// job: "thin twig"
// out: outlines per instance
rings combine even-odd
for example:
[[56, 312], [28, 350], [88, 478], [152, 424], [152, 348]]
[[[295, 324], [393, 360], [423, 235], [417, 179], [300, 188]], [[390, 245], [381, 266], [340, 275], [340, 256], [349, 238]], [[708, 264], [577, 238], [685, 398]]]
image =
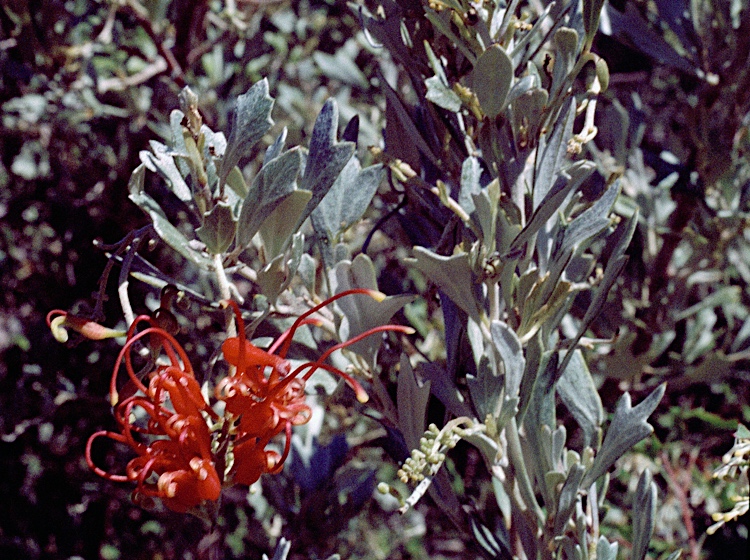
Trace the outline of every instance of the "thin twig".
[[[692, 513], [685, 485], [681, 484], [670, 462], [670, 458], [664, 450], [661, 454], [662, 462], [666, 476], [668, 482], [680, 504], [683, 521], [687, 533], [690, 552], [690, 556], [692, 560], [700, 560], [701, 556], [700, 551], [700, 547], [696, 539], [694, 526], [692, 520]], [[688, 474], [693, 462], [692, 460], [688, 467]], [[687, 485], [689, 492], [689, 481]]]

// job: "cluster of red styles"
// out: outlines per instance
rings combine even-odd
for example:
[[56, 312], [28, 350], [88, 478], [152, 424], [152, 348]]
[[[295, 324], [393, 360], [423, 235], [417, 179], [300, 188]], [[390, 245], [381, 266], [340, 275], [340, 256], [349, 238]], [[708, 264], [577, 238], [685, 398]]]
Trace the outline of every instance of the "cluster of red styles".
[[[117, 358], [109, 390], [119, 431], [98, 431], [91, 436], [86, 446], [86, 461], [95, 473], [109, 480], [136, 483], [133, 500], [142, 501], [158, 497], [171, 510], [184, 513], [206, 501], [217, 501], [223, 487], [235, 484], [252, 485], [263, 473], [279, 473], [290, 451], [292, 426], [305, 424], [311, 417], [311, 408], [306, 404], [305, 384], [315, 370], [324, 369], [342, 378], [355, 390], [358, 401], [367, 402], [368, 395], [356, 380], [325, 362], [332, 353], [373, 334], [385, 331], [413, 332], [410, 328], [397, 325], [379, 326], [329, 348], [318, 359], [293, 368], [286, 356], [296, 331], [301, 325], [320, 325], [311, 315], [339, 298], [353, 294], [365, 294], [378, 299], [384, 296], [379, 292], [361, 289], [343, 291], [305, 312], [266, 350], [256, 347], [245, 337], [245, 327], [239, 307], [231, 300], [224, 304], [233, 307], [238, 335], [226, 339], [222, 345], [223, 358], [230, 366], [228, 375], [216, 384], [213, 397], [224, 403], [222, 416], [218, 414], [202, 392], [186, 353], [174, 337], [148, 316], [139, 316], [128, 329], [126, 342]], [[115, 474], [98, 467], [92, 459], [92, 443], [102, 437], [127, 445], [138, 455], [127, 464], [124, 474]], [[151, 348], [158, 347], [166, 360], [157, 360], [153, 370], [142, 382], [134, 370], [132, 354], [138, 342], [144, 339]], [[131, 383], [138, 390], [120, 402], [116, 386], [118, 375], [123, 364]], [[284, 433], [283, 451], [279, 452], [268, 444]]]

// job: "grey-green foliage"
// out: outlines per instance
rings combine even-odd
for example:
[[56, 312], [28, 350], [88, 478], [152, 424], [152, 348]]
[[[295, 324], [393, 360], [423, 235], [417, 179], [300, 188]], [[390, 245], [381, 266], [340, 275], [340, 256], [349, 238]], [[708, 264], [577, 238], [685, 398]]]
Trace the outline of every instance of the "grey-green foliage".
[[222, 185], [231, 171], [240, 162], [241, 158], [246, 157], [254, 146], [273, 125], [273, 121], [270, 116], [273, 105], [273, 99], [269, 96], [268, 83], [265, 79], [256, 84], [246, 93], [238, 97], [232, 126], [229, 138], [227, 142], [227, 148], [219, 168], [219, 180]]
[[[407, 262], [437, 287], [444, 307], [447, 366], [427, 365], [433, 395], [454, 411], [458, 401], [468, 401], [472, 410], [470, 423], [483, 422], [486, 432], [471, 435], [496, 481], [497, 502], [529, 515], [511, 515], [505, 523], [516, 524], [519, 534], [541, 535], [541, 540], [521, 539], [527, 557], [589, 558], [594, 551], [598, 558], [617, 559], [618, 546], [599, 535], [598, 493], [606, 492], [609, 470], [620, 457], [654, 430], [647, 422], [665, 391], [660, 385], [634, 408], [627, 392], [616, 405], [612, 421], [607, 426], [603, 404], [580, 343], [604, 305], [627, 259], [625, 255], [638, 219], [637, 213], [616, 214], [621, 187], [615, 177], [604, 177], [604, 188], [591, 189], [596, 165], [585, 157], [586, 146], [597, 133], [594, 123], [597, 97], [607, 83], [606, 64], [589, 50], [603, 3], [595, 0], [584, 2], [582, 16], [577, 2], [565, 3], [558, 10], [542, 9], [521, 24], [515, 17], [519, 2], [484, 5], [470, 15], [461, 3], [447, 3], [441, 11], [426, 9], [421, 22], [452, 49], [439, 50], [437, 41], [415, 48], [408, 54], [396, 43], [396, 26], [365, 18], [369, 30], [409, 71], [416, 93], [430, 111], [409, 113], [408, 103], [387, 91], [393, 134], [410, 140], [405, 146], [394, 142], [391, 167], [409, 188], [425, 188], [423, 177], [436, 175], [429, 187], [459, 226], [456, 233], [436, 232], [431, 246], [416, 246]], [[635, 496], [643, 508], [633, 511], [640, 555], [651, 537], [655, 499], [647, 474]], [[556, 403], [562, 403], [581, 431], [580, 447], [571, 449], [565, 428], [558, 425]], [[482, 548], [502, 558], [501, 538], [473, 522], [473, 534]], [[589, 61], [596, 70], [583, 86], [576, 78]], [[394, 4], [385, 2], [386, 19], [403, 15]], [[423, 168], [419, 180], [400, 161]], [[545, 63], [539, 51], [553, 52], [554, 64]], [[406, 414], [410, 435], [415, 423], [413, 415]], [[577, 115], [583, 115], [583, 125], [576, 125]], [[397, 29], [408, 36], [409, 25]], [[440, 162], [433, 170], [425, 162]]]
[[[313, 222], [334, 242], [365, 213], [384, 175], [382, 164], [363, 168], [354, 153], [354, 142], [338, 140], [338, 107], [332, 98], [323, 105], [313, 128], [309, 150], [302, 147], [286, 148], [286, 129], [266, 149], [258, 170], [248, 182], [238, 165], [260, 151], [257, 146], [273, 125], [271, 114], [273, 103], [266, 80], [262, 80], [238, 97], [228, 139], [220, 132], [214, 132], [202, 122], [197, 99], [187, 87], [180, 95], [180, 110], [174, 110], [170, 116], [171, 144], [152, 142], [150, 151], [141, 152], [141, 165], [134, 171], [130, 181], [130, 199], [150, 216], [155, 233], [171, 248], [204, 271], [217, 273], [217, 256], [224, 262], [236, 261], [253, 242], [253, 238], [260, 232], [262, 267], [255, 274], [262, 292], [273, 299], [285, 289], [301, 261], [301, 253], [287, 262], [283, 257], [306, 218], [317, 209]], [[154, 172], [199, 223], [193, 238], [185, 225], [173, 219], [145, 189], [145, 171]], [[240, 266], [256, 266], [242, 260]]]
[[655, 525], [656, 510], [657, 502], [657, 489], [649, 470], [645, 469], [640, 476], [636, 490], [635, 498], [633, 508], [637, 513], [634, 524], [633, 541], [633, 547], [631, 557], [632, 560], [644, 560]]
[[376, 164], [363, 169], [357, 157], [352, 157], [340, 173], [328, 192], [323, 198], [313, 213], [317, 224], [321, 225], [331, 245], [335, 245], [340, 239], [342, 233], [344, 232], [361, 218], [369, 206], [385, 174], [385, 170], [382, 165]]

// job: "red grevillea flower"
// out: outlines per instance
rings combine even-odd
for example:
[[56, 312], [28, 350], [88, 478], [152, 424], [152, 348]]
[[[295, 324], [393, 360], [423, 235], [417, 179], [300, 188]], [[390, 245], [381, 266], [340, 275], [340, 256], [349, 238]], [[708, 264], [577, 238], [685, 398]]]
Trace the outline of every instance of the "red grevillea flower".
[[[221, 345], [225, 360], [234, 367], [232, 373], [217, 384], [215, 395], [226, 404], [226, 412], [238, 418], [235, 426], [234, 459], [231, 475], [234, 482], [251, 485], [265, 472], [279, 472], [290, 450], [292, 426], [308, 423], [312, 411], [305, 401], [305, 384], [316, 369], [324, 369], [344, 379], [354, 390], [359, 401], [365, 403], [369, 396], [355, 379], [324, 362], [332, 353], [376, 333], [387, 331], [414, 332], [411, 328], [398, 325], [384, 325], [369, 330], [347, 341], [332, 346], [315, 361], [305, 363], [293, 369], [286, 356], [296, 330], [304, 324], [320, 324], [310, 316], [339, 298], [354, 294], [364, 294], [379, 300], [385, 297], [381, 292], [364, 289], [352, 289], [340, 293], [315, 306], [300, 316], [289, 329], [280, 335], [267, 351], [258, 348], [245, 338], [244, 324], [237, 304], [232, 301], [226, 303], [234, 308], [239, 336], [229, 338]], [[271, 439], [285, 431], [285, 446], [282, 454], [266, 448]]]
[[[120, 432], [100, 431], [90, 436], [86, 449], [86, 460], [94, 472], [112, 481], [136, 481], [134, 498], [159, 497], [171, 510], [184, 512], [198, 505], [205, 500], [217, 500], [221, 490], [221, 482], [216, 470], [211, 445], [212, 439], [205, 417], [218, 421], [218, 416], [205, 401], [185, 352], [173, 336], [159, 327], [151, 326], [136, 333], [136, 326], [142, 322], [154, 323], [148, 316], [140, 316], [129, 328], [127, 341], [118, 357], [111, 380], [110, 397], [115, 407], [114, 416], [120, 428]], [[112, 474], [96, 466], [91, 457], [92, 442], [99, 437], [105, 437], [129, 446], [138, 456], [129, 462], [124, 475]], [[169, 365], [159, 365], [150, 373], [148, 386], [144, 385], [134, 371], [131, 354], [134, 343], [145, 337], [149, 337], [151, 346], [159, 345], [167, 356]], [[118, 372], [123, 361], [130, 381], [141, 394], [132, 396], [118, 403], [118, 396], [115, 386]]]

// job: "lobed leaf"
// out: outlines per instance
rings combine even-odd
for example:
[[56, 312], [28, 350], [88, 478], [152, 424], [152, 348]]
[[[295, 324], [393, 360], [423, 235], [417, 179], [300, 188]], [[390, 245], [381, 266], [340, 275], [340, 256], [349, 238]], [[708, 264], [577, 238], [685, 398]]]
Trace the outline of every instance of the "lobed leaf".
[[474, 292], [474, 281], [468, 253], [461, 253], [450, 256], [444, 256], [438, 255], [425, 248], [417, 246], [414, 249], [415, 258], [407, 261], [413, 264], [443, 291], [458, 306], [466, 312], [476, 321], [480, 321], [481, 311]]
[[346, 141], [337, 143], [338, 109], [335, 99], [329, 99], [325, 103], [318, 116], [314, 125], [303, 176], [300, 183], [301, 189], [312, 191], [312, 197], [299, 220], [298, 227], [311, 214], [328, 192], [334, 182], [354, 154], [355, 143]]
[[655, 409], [664, 394], [666, 387], [666, 383], [662, 383], [643, 400], [639, 405], [632, 407], [630, 393], [625, 393], [617, 403], [613, 418], [608, 430], [601, 448], [597, 454], [591, 468], [586, 474], [582, 485], [585, 489], [592, 484], [610, 468], [620, 457], [637, 443], [652, 433], [654, 429], [646, 420]]
[[271, 113], [274, 101], [269, 94], [268, 82], [265, 78], [255, 84], [244, 94], [238, 97], [230, 135], [227, 141], [226, 149], [218, 172], [220, 185], [224, 184], [229, 173], [263, 136], [273, 124]]

